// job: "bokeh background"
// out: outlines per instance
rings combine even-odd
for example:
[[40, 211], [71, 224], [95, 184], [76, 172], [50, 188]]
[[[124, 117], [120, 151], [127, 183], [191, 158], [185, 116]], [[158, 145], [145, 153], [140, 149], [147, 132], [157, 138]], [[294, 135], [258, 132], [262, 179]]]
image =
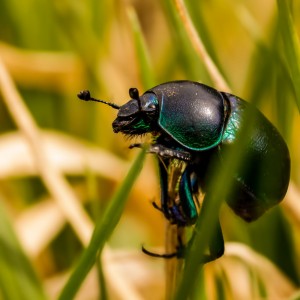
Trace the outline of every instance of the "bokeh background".
[[[89, 0], [85, 1], [59, 0], [1, 0], [0, 5], [0, 195], [1, 202], [0, 231], [0, 299], [56, 299], [81, 254], [87, 245], [95, 222], [100, 219], [107, 204], [122, 181], [139, 150], [128, 150], [130, 141], [112, 132], [111, 124], [117, 112], [106, 105], [79, 101], [76, 96], [81, 89], [90, 89], [93, 96], [121, 105], [129, 99], [128, 89], [135, 86], [142, 92], [160, 83], [180, 79], [189, 79], [216, 86], [187, 33], [173, 1]], [[208, 299], [296, 299], [300, 280], [300, 171], [300, 123], [297, 92], [295, 73], [299, 69], [300, 1], [288, 1], [291, 28], [286, 26], [283, 20], [286, 15], [275, 0], [231, 0], [195, 1], [187, 0], [185, 3], [193, 23], [209, 54], [233, 93], [256, 104], [281, 132], [289, 146], [292, 163], [291, 185], [283, 203], [252, 224], [246, 224], [223, 205], [220, 213], [226, 244], [226, 253], [223, 258], [205, 267], [203, 281], [194, 293], [195, 298], [205, 295]], [[150, 258], [140, 253], [141, 244], [164, 251], [165, 222], [161, 214], [150, 205], [153, 200], [159, 201], [159, 184], [155, 160], [149, 156], [127, 202], [124, 212], [105, 249], [101, 265], [90, 273], [77, 295], [77, 299], [104, 299], [104, 289], [111, 299], [164, 299], [164, 261]], [[290, 51], [283, 36], [289, 36], [292, 27], [294, 31], [295, 49]]]

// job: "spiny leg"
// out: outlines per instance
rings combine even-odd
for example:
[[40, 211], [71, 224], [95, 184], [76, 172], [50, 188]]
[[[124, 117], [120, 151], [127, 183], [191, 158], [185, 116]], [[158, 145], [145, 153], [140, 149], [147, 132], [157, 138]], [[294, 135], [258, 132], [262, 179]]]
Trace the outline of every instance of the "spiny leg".
[[197, 208], [196, 207], [193, 194], [194, 194], [195, 188], [196, 187], [192, 188], [191, 175], [193, 172], [193, 167], [192, 165], [188, 165], [185, 169], [181, 177], [180, 181], [179, 190], [180, 204], [182, 208], [183, 214], [186, 221], [186, 224], [194, 224], [198, 216]]
[[[165, 159], [176, 158], [180, 160], [186, 161], [190, 161], [191, 159], [191, 154], [188, 152], [183, 150], [173, 149], [165, 146], [161, 144], [154, 144], [150, 145], [147, 151], [149, 153], [156, 154], [162, 158]], [[129, 146], [130, 149], [135, 148], [143, 148], [144, 145], [141, 143], [134, 143]]]

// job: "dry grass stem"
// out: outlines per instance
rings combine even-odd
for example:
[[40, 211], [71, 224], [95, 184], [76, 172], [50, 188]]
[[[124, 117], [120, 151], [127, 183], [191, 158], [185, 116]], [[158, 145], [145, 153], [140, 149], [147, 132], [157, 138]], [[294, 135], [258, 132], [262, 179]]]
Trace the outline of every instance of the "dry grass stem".
[[[44, 143], [44, 150], [50, 164], [56, 168], [61, 174], [76, 175], [82, 175], [88, 170], [101, 177], [118, 182], [124, 177], [129, 167], [128, 163], [109, 152], [67, 135], [57, 131], [43, 130], [39, 130], [39, 134]], [[19, 176], [17, 177], [38, 175], [39, 171], [36, 166], [35, 159], [29, 146], [27, 141], [20, 132], [14, 132], [1, 135], [0, 140], [0, 160], [1, 166], [0, 173], [0, 177]]]
[[[50, 194], [53, 198], [74, 230], [81, 242], [86, 246], [89, 242], [93, 228], [93, 224], [89, 217], [82, 207], [68, 183], [61, 172], [49, 162], [45, 149], [44, 141], [39, 129], [18, 92], [2, 60], [0, 60], [0, 88], [4, 102], [13, 120], [26, 139], [32, 151], [39, 174]], [[103, 253], [104, 263], [103, 267], [107, 274], [107, 281], [111, 284], [122, 299], [140, 299], [138, 293], [128, 284], [124, 278], [120, 278], [108, 264], [105, 264], [105, 258], [110, 255], [107, 247]]]
[[[253, 270], [264, 284], [269, 299], [286, 299], [294, 293], [296, 289], [294, 285], [270, 260], [254, 251], [249, 247], [240, 243], [230, 242], [226, 244], [225, 259], [220, 261], [223, 266], [224, 270], [228, 276], [232, 286], [232, 289], [244, 296], [242, 298], [249, 296], [243, 287], [241, 281], [244, 281], [245, 284], [249, 284], [249, 280], [246, 272], [245, 276], [236, 275], [239, 273], [234, 272], [234, 267], [236, 264], [230, 259], [239, 258], [239, 263], [249, 270], [249, 269]], [[249, 286], [249, 293], [253, 287]]]
[[[166, 280], [166, 285], [165, 290], [166, 299], [172, 299], [177, 288], [183, 266], [183, 259], [179, 259], [175, 257], [171, 259], [167, 259], [165, 263], [166, 275], [167, 273]], [[178, 251], [178, 238], [181, 238], [183, 241], [184, 233], [184, 228], [170, 223], [166, 221], [166, 245], [165, 249], [166, 253], [173, 253]]]
[[218, 69], [209, 55], [193, 24], [186, 8], [184, 4], [183, 0], [174, 0], [174, 3], [180, 18], [185, 29], [195, 50], [205, 65], [211, 77], [215, 84], [216, 88], [223, 91], [230, 92], [229, 86]]
[[300, 228], [300, 209], [299, 205], [300, 193], [295, 184], [291, 181], [288, 189], [287, 194], [284, 200], [281, 204], [287, 214], [297, 225], [298, 229]]
[[39, 129], [18, 92], [2, 61], [0, 61], [0, 87], [3, 97], [4, 102], [9, 111], [11, 116], [15, 123], [26, 139], [35, 159], [36, 168], [37, 168], [42, 179], [49, 192], [60, 207], [81, 241], [86, 245], [89, 241], [93, 227], [90, 219], [80, 205], [68, 183], [61, 173], [50, 163], [46, 154], [44, 143]]
[[67, 92], [74, 92], [74, 86], [79, 86], [84, 85], [85, 79], [83, 66], [79, 60], [74, 54], [63, 52], [41, 52], [25, 50], [17, 48], [2, 42], [0, 42], [0, 55], [10, 73], [16, 82], [28, 87], [37, 87], [48, 90], [66, 93]]

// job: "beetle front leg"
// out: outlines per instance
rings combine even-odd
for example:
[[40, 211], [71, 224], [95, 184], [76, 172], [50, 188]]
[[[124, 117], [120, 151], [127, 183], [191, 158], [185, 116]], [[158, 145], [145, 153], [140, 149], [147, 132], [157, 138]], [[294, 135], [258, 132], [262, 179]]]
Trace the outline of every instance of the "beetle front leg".
[[168, 164], [169, 164], [167, 160], [161, 161], [159, 159], [159, 167], [160, 177], [161, 197], [161, 210], [167, 219], [170, 220], [171, 218], [171, 216], [168, 205], [168, 174], [167, 170]]
[[155, 145], [151, 145], [148, 151], [150, 153], [156, 154], [165, 159], [172, 158], [176, 158], [180, 160], [186, 161], [190, 161], [191, 159], [191, 154], [188, 152], [182, 150], [172, 149], [164, 146], [160, 144], [153, 144]]
[[177, 224], [186, 225], [187, 223], [186, 217], [182, 214], [182, 211], [178, 205], [174, 203], [174, 199], [170, 198], [170, 196], [168, 188], [170, 178], [169, 177], [169, 170], [170, 161], [167, 159], [163, 159], [163, 158], [159, 160], [160, 183], [161, 191], [161, 207], [158, 207], [156, 203], [152, 203], [154, 207], [162, 212], [167, 220], [172, 224]]
[[[190, 153], [186, 151], [169, 148], [161, 144], [153, 144], [155, 145], [150, 145], [150, 146], [147, 151], [149, 153], [156, 154], [161, 157], [165, 159], [174, 158], [185, 161], [190, 161], [191, 159], [191, 155]], [[129, 149], [138, 148], [143, 148], [144, 144], [140, 143], [134, 143], [129, 146]]]
[[141, 143], [133, 143], [135, 144], [130, 144], [129, 147], [129, 149], [138, 148], [143, 148], [143, 144]]
[[186, 223], [187, 224], [194, 224], [198, 216], [198, 214], [193, 195], [193, 189], [191, 179], [191, 175], [193, 171], [193, 167], [190, 165], [185, 168], [180, 180], [179, 189], [180, 203], [185, 217]]

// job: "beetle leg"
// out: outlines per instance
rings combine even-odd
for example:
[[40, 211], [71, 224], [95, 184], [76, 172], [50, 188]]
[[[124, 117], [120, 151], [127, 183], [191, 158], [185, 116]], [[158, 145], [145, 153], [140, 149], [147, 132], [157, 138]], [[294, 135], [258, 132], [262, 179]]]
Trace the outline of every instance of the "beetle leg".
[[171, 149], [160, 144], [154, 144], [156, 145], [151, 145], [148, 151], [150, 153], [156, 154], [160, 156], [165, 159], [170, 158], [176, 158], [180, 160], [186, 161], [190, 161], [191, 159], [191, 154], [188, 152], [180, 150]]
[[187, 166], [184, 171], [181, 177], [179, 188], [180, 203], [183, 211], [184, 217], [186, 221], [187, 224], [193, 224], [197, 218], [198, 214], [193, 195], [193, 189], [191, 179], [191, 175], [193, 171], [192, 166]]
[[171, 212], [171, 216], [170, 223], [172, 224], [176, 224], [180, 226], [187, 226], [189, 222], [187, 221], [186, 217], [182, 212], [179, 206], [175, 204], [169, 208], [170, 214]]
[[192, 193], [194, 194], [198, 194], [199, 193], [199, 189], [198, 180], [199, 180], [197, 176], [193, 171], [194, 170], [191, 170], [191, 174], [190, 178], [191, 184]]
[[168, 205], [168, 174], [167, 169], [169, 162], [166, 160], [163, 161], [159, 160], [159, 167], [160, 177], [161, 197], [161, 205], [160, 210], [164, 213], [165, 217], [169, 220], [171, 220], [171, 214]]
[[167, 259], [175, 258], [183, 259], [186, 247], [184, 246], [180, 237], [178, 237], [178, 244], [175, 252], [169, 253], [159, 254], [148, 250], [143, 247], [145, 246], [142, 246], [142, 252], [152, 257], [164, 258]]
[[152, 201], [152, 206], [159, 211], [163, 213], [163, 209], [154, 201]]
[[143, 144], [141, 143], [133, 143], [135, 144], [131, 144], [129, 145], [129, 149], [138, 148], [142, 148], [143, 146]]
[[[149, 149], [146, 151], [149, 153], [156, 154], [160, 156], [165, 159], [172, 158], [176, 158], [180, 160], [186, 161], [190, 161], [191, 159], [191, 155], [190, 153], [185, 151], [172, 149], [164, 146], [160, 144], [154, 144], [156, 145], [151, 145]], [[144, 144], [140, 143], [134, 143], [129, 146], [129, 149], [136, 148], [142, 148]]]
[[160, 254], [156, 253], [153, 252], [146, 249], [142, 246], [142, 252], [148, 255], [148, 256], [162, 258], [168, 259], [176, 257], [178, 257], [178, 253], [177, 251], [173, 253]]
[[160, 208], [154, 201], [152, 204], [154, 207], [163, 213], [166, 219], [170, 221], [170, 223], [175, 224], [186, 225], [186, 221], [185, 218], [177, 205], [173, 204], [175, 205], [170, 206], [169, 200], [168, 185], [168, 171], [167, 171], [169, 163], [168, 160], [159, 160], [160, 183], [161, 191], [161, 204]]
[[164, 210], [162, 207], [158, 206], [158, 204], [157, 203], [153, 201], [152, 203], [153, 207], [164, 214], [171, 224], [175, 224], [183, 226], [187, 226], [187, 222], [185, 218], [180, 211], [179, 206], [175, 205], [171, 206]]

